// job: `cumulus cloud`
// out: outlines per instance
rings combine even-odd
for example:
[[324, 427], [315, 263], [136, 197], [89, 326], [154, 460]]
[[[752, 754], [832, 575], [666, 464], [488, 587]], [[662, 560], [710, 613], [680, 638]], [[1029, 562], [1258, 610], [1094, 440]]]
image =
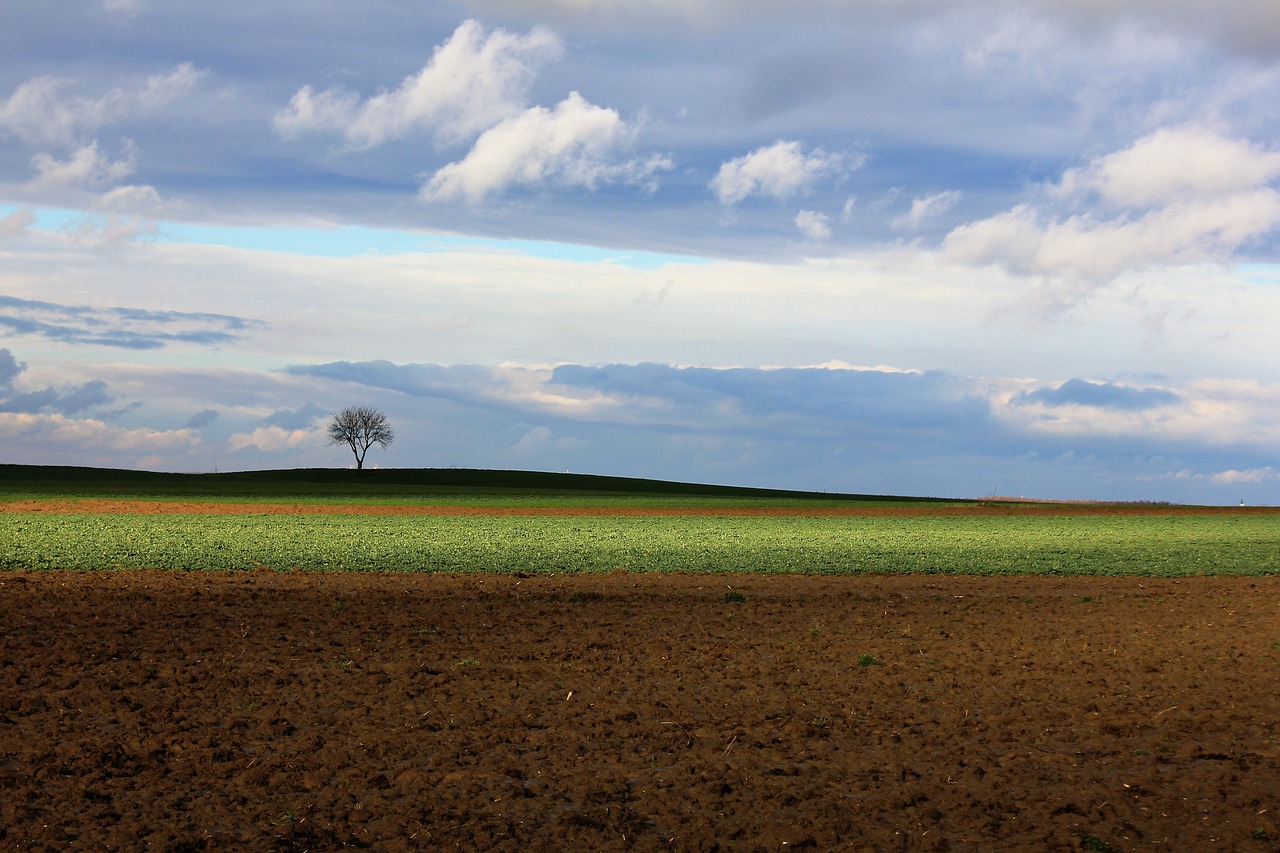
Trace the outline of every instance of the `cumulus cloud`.
[[135, 168], [132, 148], [125, 159], [114, 160], [101, 151], [96, 140], [74, 150], [65, 160], [46, 153], [38, 153], [32, 160], [35, 176], [21, 188], [25, 198], [42, 203], [81, 205], [109, 215], [106, 221], [82, 220], [75, 232], [79, 237], [90, 237], [101, 243], [120, 242], [154, 230], [152, 223], [117, 218], [157, 216], [168, 207], [155, 188], [144, 184], [120, 184]]
[[946, 212], [956, 205], [963, 195], [960, 191], [952, 190], [925, 196], [914, 198], [909, 211], [905, 214], [894, 219], [892, 224], [894, 228], [912, 230], [920, 228], [925, 222]]
[[1046, 192], [1046, 207], [1027, 202], [990, 218], [955, 228], [943, 241], [943, 258], [964, 263], [994, 264], [1020, 274], [1078, 277], [1090, 285], [1106, 281], [1127, 271], [1152, 264], [1190, 263], [1226, 258], [1250, 241], [1280, 228], [1280, 191], [1269, 185], [1280, 173], [1280, 153], [1195, 126], [1161, 130], [1136, 141], [1132, 146], [1068, 171]]
[[109, 114], [108, 99], [76, 96], [67, 93], [74, 81], [52, 76], [40, 76], [22, 83], [7, 100], [0, 102], [0, 128], [31, 144], [64, 143], [73, 141], [82, 127], [96, 128], [106, 121]]
[[353, 149], [367, 149], [415, 132], [429, 132], [447, 144], [467, 139], [522, 111], [529, 88], [538, 69], [546, 62], [559, 56], [562, 49], [559, 39], [550, 31], [537, 27], [524, 36], [498, 28], [488, 33], [474, 20], [462, 23], [447, 41], [437, 47], [429, 63], [418, 73], [405, 78], [399, 87], [362, 100], [359, 95], [338, 88], [317, 92], [307, 85], [294, 94], [288, 107], [275, 115], [274, 126], [279, 134], [290, 139], [308, 132], [340, 134]]
[[1227, 138], [1209, 129], [1193, 125], [1159, 130], [1138, 140], [1129, 148], [1095, 159], [1086, 166], [1067, 170], [1055, 190], [1060, 196], [1073, 197], [1093, 192], [1111, 206], [1121, 208], [1156, 208], [1176, 203], [1218, 198], [1251, 192], [1280, 176], [1280, 151], [1270, 151], [1249, 141]]
[[1280, 479], [1280, 471], [1271, 466], [1242, 470], [1230, 469], [1210, 475], [1210, 479], [1215, 483], [1227, 485], [1236, 484], [1256, 484]]
[[274, 120], [277, 132], [289, 139], [311, 131], [340, 134], [351, 149], [366, 149], [416, 133], [428, 134], [446, 146], [475, 138], [468, 155], [433, 172], [420, 189], [424, 201], [480, 200], [513, 187], [545, 186], [591, 188], [608, 182], [653, 185], [654, 173], [672, 167], [669, 158], [626, 159], [618, 154], [633, 142], [637, 131], [614, 110], [592, 104], [574, 91], [553, 108], [527, 105], [528, 92], [539, 68], [562, 53], [561, 41], [550, 31], [538, 27], [523, 35], [498, 28], [487, 32], [477, 21], [466, 21], [439, 47], [422, 71], [405, 79], [397, 89], [365, 99], [343, 89], [300, 89]]
[[262, 451], [280, 451], [320, 443], [322, 437], [319, 431], [312, 429], [287, 430], [277, 426], [264, 426], [256, 429], [249, 433], [237, 433], [228, 438], [228, 445], [231, 451], [240, 451], [250, 447]]
[[[93, 206], [98, 210], [113, 213], [135, 216], [158, 216], [171, 207], [170, 203], [163, 199], [153, 186], [142, 184], [131, 184], [114, 187], [99, 196]], [[150, 224], [145, 227], [150, 231]]]
[[465, 159], [441, 168], [422, 189], [422, 197], [432, 202], [462, 198], [473, 202], [512, 186], [535, 186], [549, 183], [557, 186], [593, 188], [598, 184], [618, 181], [636, 183], [650, 179], [657, 170], [671, 167], [668, 159], [657, 157], [644, 161], [614, 162], [613, 153], [631, 140], [635, 132], [612, 110], [592, 105], [574, 91], [553, 110], [537, 107], [503, 121], [483, 133]]
[[38, 153], [32, 160], [35, 175], [25, 188], [29, 191], [37, 193], [50, 190], [69, 188], [100, 188], [114, 184], [128, 176], [135, 168], [130, 160], [112, 160], [100, 150], [96, 140], [78, 148], [64, 161], [46, 153]]
[[829, 217], [821, 213], [802, 209], [795, 217], [795, 225], [806, 239], [813, 242], [821, 242], [829, 239], [832, 233]]
[[723, 205], [732, 206], [754, 195], [766, 196], [779, 200], [808, 192], [821, 178], [834, 176], [847, 169], [856, 168], [857, 164], [847, 164], [845, 156], [828, 153], [820, 148], [806, 154], [799, 141], [779, 141], [722, 164], [709, 186]]
[[39, 76], [20, 84], [9, 98], [0, 103], [0, 131], [6, 131], [33, 145], [75, 144], [82, 133], [91, 132], [106, 124], [136, 113], [159, 109], [190, 91], [205, 73], [184, 62], [164, 73], [149, 76], [137, 90], [116, 88], [97, 96], [78, 94], [72, 90], [78, 85], [75, 80], [54, 76]]
[[131, 143], [125, 144], [125, 156], [115, 160], [103, 150], [96, 139], [73, 148], [64, 158], [48, 152], [39, 152], [32, 157], [33, 177], [19, 188], [19, 195], [37, 203], [87, 207], [108, 213], [141, 216], [159, 215], [167, 206], [154, 186], [121, 183], [134, 172], [137, 152]]
[[182, 97], [192, 90], [207, 73], [204, 69], [197, 69], [191, 62], [178, 64], [165, 73], [148, 76], [141, 90], [132, 96], [124, 95], [124, 104], [128, 110], [138, 109], [157, 110]]
[[199, 433], [193, 430], [160, 430], [148, 428], [124, 428], [93, 418], [73, 418], [58, 414], [0, 412], [0, 439], [8, 450], [29, 464], [74, 464], [162, 470], [166, 466], [178, 466], [201, 442]]

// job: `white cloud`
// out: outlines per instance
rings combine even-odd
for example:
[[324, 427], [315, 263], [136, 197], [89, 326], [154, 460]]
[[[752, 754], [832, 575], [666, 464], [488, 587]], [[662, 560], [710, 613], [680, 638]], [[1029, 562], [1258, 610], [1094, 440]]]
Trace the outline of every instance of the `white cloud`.
[[108, 12], [119, 13], [129, 16], [133, 16], [139, 13], [143, 6], [143, 0], [103, 0], [103, 9]]
[[155, 188], [149, 185], [131, 185], [118, 186], [104, 193], [98, 200], [96, 206], [99, 210], [130, 215], [157, 215], [169, 207]]
[[[1148, 439], [1154, 442], [1195, 442], [1205, 446], [1251, 447], [1265, 452], [1280, 440], [1280, 385], [1237, 380], [1202, 379], [1162, 387], [1138, 388], [1117, 384], [1076, 382], [1053, 384], [1008, 382], [1003, 390], [991, 392], [996, 415], [1029, 433], [1062, 436], [1111, 436]], [[1064, 393], [1071, 386], [1105, 390], [1113, 398], [1114, 405]]]
[[1093, 191], [1109, 204], [1119, 207], [1154, 207], [1179, 202], [1222, 197], [1253, 190], [1280, 176], [1280, 152], [1268, 151], [1248, 141], [1227, 138], [1211, 130], [1193, 126], [1159, 130], [1138, 140], [1129, 148], [1094, 160], [1085, 167], [1067, 170], [1056, 190], [1062, 196], [1076, 196]]
[[322, 436], [319, 431], [310, 429], [287, 430], [276, 426], [257, 427], [252, 433], [237, 433], [228, 438], [228, 445], [231, 451], [238, 451], [250, 447], [265, 451], [277, 451], [312, 445], [319, 445]]
[[[1064, 276], [1083, 280], [1082, 293], [1127, 271], [1154, 264], [1184, 264], [1225, 258], [1250, 241], [1280, 228], [1280, 191], [1266, 184], [1280, 174], [1280, 153], [1193, 127], [1159, 131], [1136, 141], [1131, 147], [1065, 172], [1061, 181], [1049, 189], [1046, 208], [1025, 203], [990, 218], [955, 228], [943, 241], [943, 258], [970, 264], [994, 264], [1020, 274]], [[1053, 202], [1088, 206], [1095, 198], [1102, 199], [1102, 208], [1062, 213]]]
[[55, 457], [58, 452], [65, 454], [70, 448], [97, 453], [144, 452], [149, 455], [160, 453], [179, 453], [200, 444], [200, 436], [195, 430], [158, 430], [147, 428], [128, 429], [108, 424], [95, 419], [77, 419], [58, 414], [47, 414], [0, 412], [0, 436], [8, 448], [29, 448], [43, 446], [51, 448]]
[[82, 126], [96, 128], [105, 121], [108, 112], [106, 100], [71, 96], [65, 94], [73, 81], [53, 76], [41, 76], [29, 80], [18, 86], [12, 95], [0, 105], [0, 127], [31, 144], [71, 142]]
[[99, 150], [96, 140], [78, 148], [65, 160], [59, 160], [47, 153], [39, 153], [31, 159], [36, 175], [25, 187], [29, 191], [38, 193], [49, 190], [68, 188], [102, 188], [118, 182], [128, 176], [135, 168], [130, 160], [112, 160]]
[[190, 91], [205, 73], [184, 62], [165, 73], [148, 77], [140, 91], [131, 92], [119, 87], [97, 97], [74, 94], [71, 90], [76, 81], [56, 76], [35, 77], [19, 85], [8, 99], [0, 103], [0, 130], [6, 130], [29, 144], [74, 144], [81, 133], [94, 131], [104, 125], [133, 113], [159, 109]]
[[723, 163], [710, 186], [723, 205], [731, 206], [753, 195], [759, 195], [781, 199], [808, 192], [821, 178], [837, 174], [845, 169], [856, 169], [862, 162], [846, 164], [844, 157], [838, 154], [830, 154], [819, 148], [806, 155], [799, 141], [779, 141], [773, 145], [762, 147], [746, 155]]
[[[96, 140], [75, 150], [64, 160], [47, 153], [38, 153], [32, 160], [35, 176], [20, 189], [27, 198], [41, 203], [79, 205], [106, 213], [147, 216], [158, 215], [170, 206], [163, 201], [155, 188], [147, 184], [120, 184], [134, 169], [132, 150], [125, 159], [113, 160], [101, 150]], [[98, 232], [118, 230], [120, 222], [101, 227], [94, 225], [87, 230]], [[125, 229], [136, 234], [139, 223], [128, 223]], [[153, 226], [147, 224], [142, 230], [153, 230]]]
[[71, 238], [78, 243], [97, 248], [112, 248], [154, 236], [159, 229], [154, 221], [133, 216], [108, 214], [104, 216], [95, 216], [87, 217], [80, 221], [70, 233]]
[[558, 38], [548, 30], [536, 28], [524, 36], [497, 28], [488, 35], [477, 21], [466, 21], [437, 49], [422, 71], [405, 78], [397, 89], [380, 93], [361, 102], [358, 95], [337, 88], [316, 92], [308, 85], [297, 92], [286, 109], [275, 115], [274, 126], [283, 137], [292, 138], [307, 132], [335, 132], [341, 134], [352, 148], [367, 149], [414, 132], [428, 131], [448, 144], [466, 139], [519, 112], [524, 107], [528, 89], [539, 66], [559, 56], [562, 48]]
[[35, 221], [34, 217], [28, 210], [16, 210], [0, 218], [0, 236], [13, 236], [25, 232]]
[[531, 462], [547, 465], [555, 458], [587, 446], [588, 442], [570, 436], [558, 437], [547, 426], [537, 426], [522, 435], [520, 439], [506, 451], [506, 456], [527, 465]]
[[191, 62], [178, 64], [167, 72], [147, 77], [144, 88], [134, 96], [123, 95], [123, 108], [130, 109], [154, 110], [162, 108], [168, 104], [184, 96], [194, 88], [207, 72], [196, 68]]
[[367, 149], [414, 132], [429, 132], [441, 143], [450, 144], [477, 137], [466, 157], [437, 170], [421, 189], [421, 197], [430, 201], [464, 199], [474, 202], [514, 186], [594, 187], [603, 183], [651, 183], [655, 171], [672, 168], [669, 158], [656, 156], [643, 160], [619, 160], [615, 154], [634, 140], [636, 129], [620, 118], [616, 111], [591, 104], [575, 91], [553, 108], [525, 106], [528, 90], [539, 67], [563, 50], [558, 37], [539, 27], [522, 36], [498, 28], [489, 33], [475, 20], [462, 23], [419, 73], [405, 79], [398, 89], [365, 99], [337, 88], [316, 92], [309, 86], [297, 91], [288, 108], [275, 115], [275, 127], [282, 136], [293, 137], [309, 131], [339, 132], [353, 149]]
[[802, 210], [795, 216], [795, 224], [807, 240], [818, 242], [825, 241], [831, 237], [830, 218], [822, 213], [806, 210]]
[[1254, 484], [1275, 480], [1280, 480], [1280, 472], [1270, 466], [1262, 468], [1241, 470], [1229, 469], [1209, 476], [1214, 483], [1227, 485], [1239, 483]]
[[295, 138], [307, 132], [346, 132], [347, 128], [356, 122], [360, 96], [354, 93], [340, 89], [327, 89], [317, 93], [309, 84], [298, 90], [290, 100], [289, 106], [275, 114], [273, 124], [277, 132], [286, 139]]
[[960, 191], [952, 190], [913, 199], [909, 212], [895, 219], [892, 224], [894, 228], [914, 230], [918, 228], [928, 220], [944, 213], [956, 205], [963, 195]]
[[1106, 219], [1088, 215], [1054, 219], [1028, 205], [1020, 205], [1009, 212], [953, 229], [943, 243], [944, 258], [978, 264], [993, 263], [1022, 274], [1063, 274], [1098, 281], [1108, 280], [1128, 270], [1155, 263], [1188, 263], [1225, 256], [1249, 239], [1267, 233], [1280, 225], [1280, 192], [1262, 189], [1217, 199], [1173, 205], [1133, 219], [1125, 217]]
[[544, 184], [589, 188], [612, 181], [637, 182], [650, 178], [657, 169], [671, 167], [665, 158], [617, 163], [610, 158], [614, 151], [629, 142], [635, 134], [614, 110], [591, 105], [574, 91], [552, 111], [538, 106], [500, 123], [483, 133], [465, 159], [442, 167], [422, 189], [422, 197], [435, 202], [463, 197], [473, 202], [514, 185], [533, 186]]

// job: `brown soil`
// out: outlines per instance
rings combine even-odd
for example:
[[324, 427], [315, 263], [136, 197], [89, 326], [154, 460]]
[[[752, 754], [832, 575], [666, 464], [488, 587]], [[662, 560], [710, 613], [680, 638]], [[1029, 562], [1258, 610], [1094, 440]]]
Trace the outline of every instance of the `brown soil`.
[[466, 850], [1277, 850], [1280, 842], [1280, 578], [771, 577], [632, 574], [557, 576], [140, 572], [0, 574], [0, 849]]

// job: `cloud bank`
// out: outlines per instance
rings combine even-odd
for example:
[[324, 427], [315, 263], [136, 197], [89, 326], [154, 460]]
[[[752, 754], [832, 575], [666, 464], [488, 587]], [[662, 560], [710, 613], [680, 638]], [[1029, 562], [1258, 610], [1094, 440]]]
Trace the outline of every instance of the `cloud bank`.
[[322, 15], [296, 2], [207, 7], [128, 0], [71, 0], [54, 11], [32, 3], [6, 17], [0, 48], [0, 324], [7, 352], [3, 421], [14, 458], [196, 469], [336, 464], [320, 429], [329, 411], [357, 401], [387, 407], [404, 429], [396, 463], [510, 465], [802, 487], [977, 494], [1280, 501], [1279, 447], [1280, 139], [1280, 12], [1271, 0], [1005, 3], [975, 0], [636, 3], [586, 0], [465, 0], [460, 4], [335, 4]]

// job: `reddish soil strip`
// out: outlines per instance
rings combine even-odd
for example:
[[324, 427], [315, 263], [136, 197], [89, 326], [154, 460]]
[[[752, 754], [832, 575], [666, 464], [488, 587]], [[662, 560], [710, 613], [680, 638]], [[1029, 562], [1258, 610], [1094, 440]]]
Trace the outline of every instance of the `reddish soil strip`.
[[451, 516], [491, 515], [531, 516], [696, 516], [755, 517], [759, 516], [906, 517], [1025, 516], [1234, 515], [1280, 515], [1280, 507], [1192, 507], [1143, 504], [1006, 503], [916, 506], [883, 506], [745, 507], [741, 506], [609, 507], [510, 507], [430, 505], [358, 505], [198, 502], [91, 499], [83, 500], [33, 500], [0, 502], [0, 512], [139, 514], [197, 514], [406, 515]]
[[779, 577], [630, 574], [517, 577], [389, 574], [0, 572], [0, 850], [496, 850], [1202, 850], [1275, 851], [1280, 839], [1280, 578]]

